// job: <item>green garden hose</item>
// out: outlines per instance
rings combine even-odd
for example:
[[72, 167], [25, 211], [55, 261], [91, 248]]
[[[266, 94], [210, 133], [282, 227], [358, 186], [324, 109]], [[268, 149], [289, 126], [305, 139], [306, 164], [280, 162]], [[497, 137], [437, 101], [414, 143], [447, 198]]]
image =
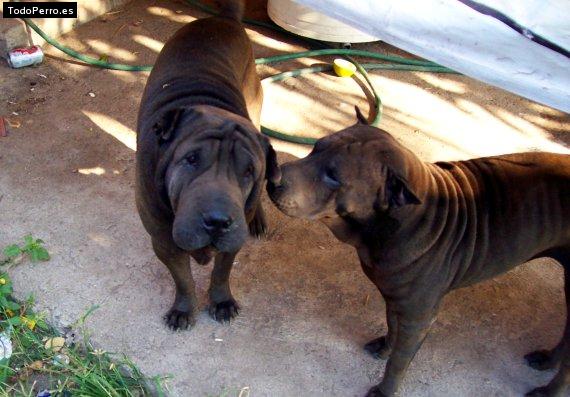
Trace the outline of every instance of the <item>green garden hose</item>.
[[24, 22], [48, 43], [71, 57], [79, 60], [87, 64], [107, 69], [127, 71], [149, 71], [152, 69], [152, 65], [130, 65], [111, 63], [81, 54], [76, 51], [65, 46], [49, 36], [38, 27], [34, 22], [27, 18], [23, 18]]
[[443, 67], [430, 61], [418, 60], [395, 56], [381, 54], [373, 52], [353, 49], [339, 49], [330, 48], [326, 49], [321, 49], [275, 56], [267, 58], [260, 58], [256, 59], [256, 64], [262, 64], [278, 62], [299, 58], [315, 56], [316, 54], [320, 56], [346, 54], [346, 55], [359, 56], [401, 64], [443, 68]]
[[[338, 55], [343, 56], [353, 63], [370, 88], [375, 101], [374, 112], [375, 116], [370, 125], [377, 126], [381, 118], [381, 101], [368, 75], [366, 70], [405, 70], [444, 73], [455, 73], [454, 71], [429, 61], [411, 59], [402, 57], [381, 54], [373, 52], [360, 50], [326, 48], [324, 43], [310, 39], [302, 38], [287, 31], [273, 24], [244, 18], [243, 22], [253, 25], [271, 29], [299, 38], [315, 47], [319, 47], [319, 49], [256, 59], [255, 63], [259, 65], [281, 62], [294, 59], [330, 55]], [[87, 64], [102, 68], [133, 72], [148, 71], [152, 70], [152, 65], [131, 65], [112, 63], [84, 55], [70, 48], [63, 45], [43, 32], [34, 22], [27, 18], [23, 18], [24, 22], [48, 43], [66, 54]], [[333, 70], [331, 65], [319, 65], [314, 67], [303, 68], [281, 73], [265, 78], [264, 81], [279, 81], [307, 74]], [[271, 137], [295, 143], [311, 145], [316, 142], [316, 138], [289, 135], [262, 126], [261, 129], [263, 133]], [[392, 63], [361, 64], [354, 60], [351, 56], [360, 56]], [[213, 9], [193, 0], [187, 0], [187, 2], [207, 13], [216, 13]]]

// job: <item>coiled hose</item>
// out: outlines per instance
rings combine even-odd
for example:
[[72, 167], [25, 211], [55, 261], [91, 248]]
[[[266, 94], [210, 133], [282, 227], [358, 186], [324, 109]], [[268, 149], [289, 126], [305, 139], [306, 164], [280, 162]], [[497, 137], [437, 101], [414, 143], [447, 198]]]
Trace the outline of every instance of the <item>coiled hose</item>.
[[[382, 115], [381, 100], [372, 83], [366, 71], [371, 70], [400, 70], [442, 73], [457, 73], [452, 70], [432, 62], [376, 53], [362, 50], [327, 48], [325, 43], [315, 40], [303, 38], [291, 33], [276, 25], [260, 21], [244, 18], [243, 22], [252, 25], [271, 29], [287, 35], [301, 39], [313, 47], [319, 48], [313, 50], [256, 59], [255, 63], [259, 65], [281, 62], [301, 58], [334, 55], [344, 56], [348, 60], [353, 63], [368, 85], [374, 98], [374, 118], [370, 124], [375, 126], [379, 123]], [[111, 63], [82, 54], [62, 44], [42, 31], [33, 21], [27, 18], [23, 18], [24, 22], [48, 43], [69, 56], [87, 64], [101, 68], [124, 71], [138, 72], [151, 70], [153, 65], [131, 65], [115, 63]], [[263, 79], [263, 81], [278, 81], [313, 73], [332, 71], [332, 65], [318, 65], [312, 67], [302, 68], [280, 73]], [[294, 143], [313, 145], [317, 139], [310, 137], [306, 137], [287, 134], [261, 126], [262, 133], [274, 138]], [[214, 10], [195, 0], [187, 0], [188, 3], [207, 13], [215, 14]], [[358, 56], [385, 61], [385, 63], [372, 63], [360, 64], [351, 57]]]

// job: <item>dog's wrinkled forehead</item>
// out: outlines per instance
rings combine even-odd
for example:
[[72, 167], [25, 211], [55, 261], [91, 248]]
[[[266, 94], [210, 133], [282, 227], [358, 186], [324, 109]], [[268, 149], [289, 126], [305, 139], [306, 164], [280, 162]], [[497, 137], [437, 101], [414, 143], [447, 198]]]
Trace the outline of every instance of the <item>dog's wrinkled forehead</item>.
[[387, 132], [378, 128], [366, 125], [358, 124], [321, 139], [316, 143], [314, 148], [310, 155], [321, 160], [327, 161], [331, 160], [337, 164], [350, 164], [356, 162], [367, 168], [372, 168], [375, 166], [386, 166], [398, 173], [405, 174], [407, 169], [407, 159], [410, 154], [394, 137]]
[[388, 133], [380, 129], [370, 126], [365, 126], [360, 124], [345, 129], [333, 134], [320, 139], [316, 143], [311, 154], [316, 154], [324, 152], [333, 153], [346, 150], [349, 152], [354, 152], [356, 148], [363, 148], [355, 151], [362, 151], [369, 153], [380, 151], [390, 151], [396, 142], [394, 138]]
[[246, 147], [254, 151], [256, 155], [263, 156], [263, 151], [257, 137], [257, 133], [250, 121], [242, 117], [235, 115], [228, 117], [228, 113], [221, 110], [217, 111], [207, 111], [197, 108], [182, 117], [179, 124], [179, 128], [183, 134], [183, 139], [195, 142], [199, 142], [207, 140], [234, 141], [241, 143]]

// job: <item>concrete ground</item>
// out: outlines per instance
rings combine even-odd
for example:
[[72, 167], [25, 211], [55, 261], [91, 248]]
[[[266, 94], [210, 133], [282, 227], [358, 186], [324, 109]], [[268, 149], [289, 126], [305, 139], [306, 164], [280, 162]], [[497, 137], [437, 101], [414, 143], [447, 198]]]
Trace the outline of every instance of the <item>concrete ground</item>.
[[[55, 37], [68, 32], [72, 30], [76, 27], [92, 20], [127, 3], [132, 0], [76, 0], [77, 6], [77, 18], [34, 18], [34, 22], [46, 33], [50, 36]], [[7, 57], [7, 52], [13, 48], [31, 45], [45, 45], [45, 40], [38, 35], [32, 34], [32, 32], [21, 19], [3, 18], [4, 3], [10, 3], [10, 0], [0, 0], [0, 57]], [[34, 3], [42, 0], [30, 0]], [[67, 0], [55, 0], [58, 2], [64, 2]]]
[[[12, 271], [16, 291], [21, 297], [34, 293], [40, 309], [58, 326], [70, 324], [94, 304], [102, 305], [88, 321], [95, 343], [106, 350], [128, 354], [147, 374], [172, 375], [168, 383], [172, 396], [248, 395], [257, 396], [360, 396], [380, 379], [385, 365], [363, 353], [362, 344], [386, 332], [383, 300], [360, 270], [354, 250], [336, 241], [323, 225], [284, 217], [264, 197], [272, 231], [268, 241], [250, 241], [240, 253], [230, 282], [243, 311], [232, 325], [218, 324], [202, 310], [194, 330], [182, 332], [168, 331], [161, 319], [173, 300], [173, 283], [164, 266], [155, 258], [134, 206], [134, 130], [138, 106], [147, 74], [99, 70], [64, 61], [59, 53], [50, 50], [51, 56], [39, 67], [16, 70], [0, 65], [0, 112], [14, 124], [8, 137], [0, 137], [0, 247], [20, 240], [27, 232], [45, 240], [53, 259], [41, 264], [23, 264]], [[525, 366], [521, 356], [529, 351], [553, 346], [561, 335], [565, 316], [561, 269], [551, 260], [535, 260], [491, 281], [450, 293], [432, 330], [410, 368], [401, 391], [402, 396], [516, 396], [551, 379], [553, 372], [538, 373]], [[567, 115], [462, 76], [409, 72], [374, 73], [373, 80], [385, 104], [382, 126], [426, 160], [458, 159], [525, 150], [545, 150], [570, 153], [570, 119]], [[119, 13], [108, 15], [80, 27], [62, 39], [65, 44], [91, 55], [109, 54], [110, 61], [151, 64], [166, 39], [185, 22], [204, 15], [180, 2], [141, 0], [129, 4]], [[353, 105], [367, 109], [361, 90], [352, 79], [344, 80], [328, 75], [313, 76], [265, 86], [264, 124], [286, 131], [320, 136], [354, 123]], [[256, 28], [249, 31], [258, 57], [303, 49], [275, 33]], [[201, 304], [204, 309], [210, 268], [193, 266]], [[282, 162], [306, 153], [306, 147], [276, 143]], [[317, 62], [313, 59], [259, 68], [263, 75]], [[384, 44], [357, 46], [400, 53]], [[253, 16], [263, 12], [252, 7]]]

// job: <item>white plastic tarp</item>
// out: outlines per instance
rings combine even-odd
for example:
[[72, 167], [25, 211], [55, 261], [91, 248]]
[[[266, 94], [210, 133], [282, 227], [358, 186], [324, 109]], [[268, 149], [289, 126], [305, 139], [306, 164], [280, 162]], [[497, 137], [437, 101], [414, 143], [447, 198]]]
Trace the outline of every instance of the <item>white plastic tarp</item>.
[[[294, 0], [324, 14], [337, 19], [397, 47], [488, 83], [566, 112], [570, 112], [570, 58], [543, 45], [536, 43], [497, 19], [477, 11], [458, 0]], [[554, 43], [566, 51], [570, 51], [570, 0], [478, 0], [477, 2], [500, 12], [532, 32]]]

